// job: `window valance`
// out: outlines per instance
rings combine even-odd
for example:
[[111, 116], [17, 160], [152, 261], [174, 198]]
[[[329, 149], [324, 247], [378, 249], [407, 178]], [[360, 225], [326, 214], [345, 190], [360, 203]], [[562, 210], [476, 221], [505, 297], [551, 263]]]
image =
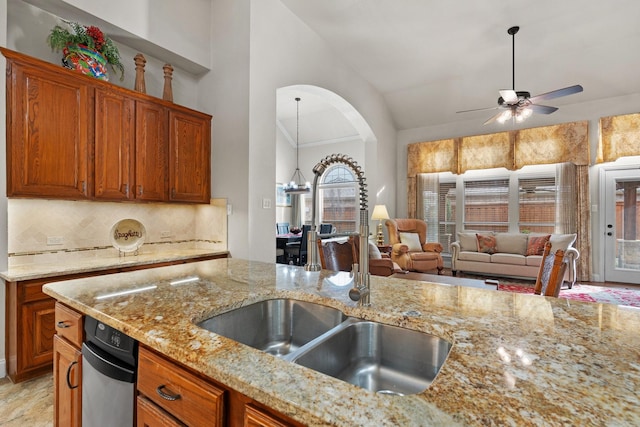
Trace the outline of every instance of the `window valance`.
[[512, 131], [427, 142], [408, 144], [408, 178], [414, 177], [418, 174], [449, 171], [455, 174], [461, 174], [468, 170], [504, 167], [509, 170], [517, 170], [527, 165], [551, 164], [568, 162], [578, 165], [588, 165], [590, 158], [587, 121], [581, 121], [556, 125]]
[[640, 155], [640, 113], [606, 117], [601, 118], [599, 124], [600, 136], [596, 161], [598, 163], [614, 161], [620, 157]]

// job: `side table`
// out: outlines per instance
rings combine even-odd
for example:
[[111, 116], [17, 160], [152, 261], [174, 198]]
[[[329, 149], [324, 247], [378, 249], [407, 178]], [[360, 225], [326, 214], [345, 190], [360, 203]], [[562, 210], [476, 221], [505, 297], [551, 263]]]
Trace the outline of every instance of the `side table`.
[[392, 249], [392, 245], [385, 244], [383, 245], [377, 245], [378, 248], [381, 253], [391, 254]]

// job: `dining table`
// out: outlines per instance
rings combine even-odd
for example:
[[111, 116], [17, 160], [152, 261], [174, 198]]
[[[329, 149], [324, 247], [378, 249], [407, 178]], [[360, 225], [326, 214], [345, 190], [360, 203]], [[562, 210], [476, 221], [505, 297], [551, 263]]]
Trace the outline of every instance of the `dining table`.
[[276, 261], [278, 263], [288, 264], [286, 252], [286, 247], [288, 243], [301, 242], [302, 237], [302, 233], [296, 233], [298, 234], [290, 233], [284, 234], [276, 234], [276, 249], [284, 249], [284, 255], [280, 256], [277, 256]]

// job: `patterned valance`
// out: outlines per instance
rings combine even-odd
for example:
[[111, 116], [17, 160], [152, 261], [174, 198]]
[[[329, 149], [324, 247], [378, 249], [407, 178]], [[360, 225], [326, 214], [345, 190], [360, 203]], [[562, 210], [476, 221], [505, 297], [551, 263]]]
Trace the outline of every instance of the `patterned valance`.
[[407, 177], [414, 177], [418, 174], [449, 171], [455, 174], [461, 174], [468, 170], [504, 167], [509, 170], [519, 169], [526, 165], [551, 164], [569, 162], [578, 165], [588, 165], [590, 157], [587, 120], [556, 125], [512, 131], [427, 142], [416, 143], [408, 145]]
[[599, 123], [600, 135], [596, 162], [598, 163], [614, 161], [620, 157], [640, 155], [640, 113], [615, 116], [601, 118]]

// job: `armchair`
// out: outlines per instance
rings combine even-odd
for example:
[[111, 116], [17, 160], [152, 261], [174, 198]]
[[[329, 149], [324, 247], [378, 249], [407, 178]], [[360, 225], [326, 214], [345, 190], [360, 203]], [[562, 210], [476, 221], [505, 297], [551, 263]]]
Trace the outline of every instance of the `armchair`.
[[442, 245], [437, 242], [431, 243], [426, 241], [427, 231], [427, 222], [417, 219], [388, 219], [385, 223], [389, 237], [389, 241], [392, 246], [391, 259], [399, 265], [404, 270], [414, 271], [426, 273], [436, 269], [438, 274], [442, 274], [444, 266], [443, 260], [440, 254], [443, 249]]
[[[390, 258], [388, 254], [381, 254], [377, 246], [373, 242], [369, 241], [368, 244], [369, 266], [369, 271], [371, 275], [382, 276], [389, 276], [395, 273], [401, 272], [402, 268]], [[354, 245], [354, 251], [353, 255], [355, 260], [359, 259], [360, 242], [358, 238], [353, 239]]]

